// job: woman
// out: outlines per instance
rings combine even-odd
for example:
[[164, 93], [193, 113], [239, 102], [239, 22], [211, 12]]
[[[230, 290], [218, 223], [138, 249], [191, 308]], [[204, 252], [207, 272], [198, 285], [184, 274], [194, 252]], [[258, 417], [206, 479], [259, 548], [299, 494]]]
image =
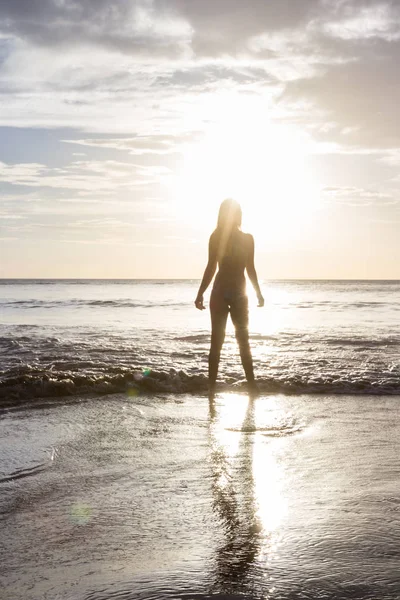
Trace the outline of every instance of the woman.
[[212, 328], [211, 345], [209, 356], [209, 377], [210, 393], [214, 391], [216, 382], [221, 350], [225, 336], [227, 318], [230, 313], [240, 351], [241, 360], [251, 392], [256, 389], [254, 377], [252, 357], [249, 344], [248, 323], [248, 301], [246, 290], [245, 269], [256, 292], [259, 307], [264, 306], [264, 299], [261, 293], [254, 264], [254, 240], [252, 236], [241, 231], [242, 213], [240, 205], [232, 199], [225, 199], [220, 206], [217, 225], [209, 240], [209, 258], [195, 302], [196, 309], [204, 310], [203, 295], [213, 278], [218, 265], [219, 269], [215, 279], [210, 299], [210, 307]]

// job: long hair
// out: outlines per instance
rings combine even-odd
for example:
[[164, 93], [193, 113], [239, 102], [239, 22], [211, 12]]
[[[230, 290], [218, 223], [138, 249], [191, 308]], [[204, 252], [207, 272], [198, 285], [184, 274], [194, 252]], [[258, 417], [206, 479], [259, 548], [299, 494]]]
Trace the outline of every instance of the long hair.
[[229, 235], [232, 231], [241, 227], [242, 219], [242, 211], [239, 203], [231, 198], [226, 198], [221, 204], [219, 210], [217, 224], [217, 230], [222, 233], [223, 232]]
[[240, 230], [242, 219], [242, 212], [240, 204], [236, 201], [230, 198], [227, 198], [221, 203], [218, 215], [217, 226], [215, 231], [218, 237], [218, 260], [220, 261], [224, 256], [232, 254], [234, 243], [234, 233]]

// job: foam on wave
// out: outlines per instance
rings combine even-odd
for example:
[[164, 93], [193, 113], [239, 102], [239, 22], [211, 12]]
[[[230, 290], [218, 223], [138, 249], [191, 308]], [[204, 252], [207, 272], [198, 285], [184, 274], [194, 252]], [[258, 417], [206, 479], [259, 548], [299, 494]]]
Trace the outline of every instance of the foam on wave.
[[63, 300], [46, 300], [30, 299], [5, 301], [1, 302], [2, 307], [10, 307], [27, 309], [44, 308], [75, 307], [102, 307], [106, 308], [110, 307], [121, 308], [156, 308], [162, 306], [167, 307], [180, 307], [189, 305], [191, 303], [185, 302], [164, 301], [156, 302], [154, 300], [143, 302], [136, 302], [128, 299], [113, 299], [107, 300], [91, 299], [85, 300], [74, 298]]
[[[5, 407], [38, 398], [44, 398], [125, 393], [131, 396], [136, 396], [142, 393], [206, 393], [208, 386], [208, 380], [205, 373], [189, 374], [182, 370], [171, 369], [167, 371], [137, 370], [122, 367], [102, 373], [87, 373], [57, 372], [36, 368], [26, 369], [22, 372], [4, 376], [0, 382], [0, 406]], [[285, 376], [281, 379], [274, 377], [257, 379], [261, 393], [307, 394], [335, 394], [358, 395], [362, 394], [387, 395], [400, 395], [400, 377], [394, 373], [391, 377], [386, 373], [384, 377], [373, 381], [367, 378], [356, 377], [352, 379], [323, 377], [308, 377], [296, 375]], [[227, 391], [231, 390], [246, 389], [244, 380], [235, 381], [231, 379], [220, 382], [220, 388]]]

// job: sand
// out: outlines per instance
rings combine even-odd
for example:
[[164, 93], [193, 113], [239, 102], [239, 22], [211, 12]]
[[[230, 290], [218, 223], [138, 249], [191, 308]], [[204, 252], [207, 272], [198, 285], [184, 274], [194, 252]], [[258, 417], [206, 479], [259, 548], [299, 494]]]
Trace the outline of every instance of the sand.
[[0, 427], [2, 544], [0, 552], [3, 597], [11, 600], [58, 599], [202, 598], [211, 596], [287, 599], [308, 598], [396, 599], [400, 597], [399, 561], [400, 549], [400, 442], [399, 397], [368, 396], [264, 396], [251, 403], [245, 394], [219, 393], [211, 407], [206, 396], [145, 395], [138, 397], [118, 395], [35, 409], [29, 408], [2, 413]]

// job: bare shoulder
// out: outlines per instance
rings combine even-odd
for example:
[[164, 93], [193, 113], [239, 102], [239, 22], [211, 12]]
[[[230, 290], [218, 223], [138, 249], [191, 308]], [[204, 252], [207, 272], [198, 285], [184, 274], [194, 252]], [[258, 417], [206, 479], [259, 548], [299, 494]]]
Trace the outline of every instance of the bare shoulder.
[[209, 240], [210, 247], [211, 246], [215, 246], [218, 242], [218, 233], [215, 229], [211, 234]]
[[254, 244], [254, 240], [253, 236], [249, 233], [246, 233], [242, 232], [243, 238], [243, 240], [247, 247], [251, 248]]
[[209, 239], [209, 255], [215, 257], [218, 251], [218, 247], [219, 243], [218, 238], [218, 233], [215, 231], [213, 231]]

